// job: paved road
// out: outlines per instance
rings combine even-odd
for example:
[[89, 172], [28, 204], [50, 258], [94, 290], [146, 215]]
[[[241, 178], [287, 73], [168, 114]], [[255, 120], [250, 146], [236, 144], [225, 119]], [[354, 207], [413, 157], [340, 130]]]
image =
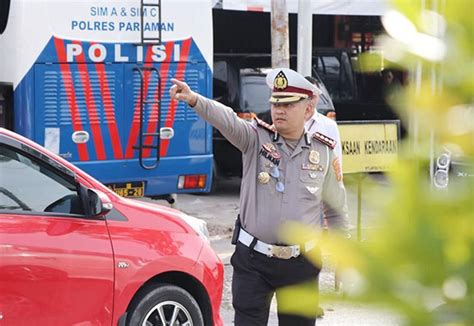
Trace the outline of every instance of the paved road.
[[[179, 195], [175, 206], [190, 215], [207, 220], [212, 246], [222, 260], [225, 266], [225, 279], [223, 299], [221, 312], [225, 325], [233, 325], [233, 309], [231, 303], [231, 288], [232, 268], [229, 261], [234, 248], [230, 243], [230, 238], [235, 219], [239, 210], [239, 204], [240, 178], [234, 178], [227, 180], [221, 180], [218, 190], [212, 194], [200, 195]], [[358, 325], [377, 326], [381, 325], [388, 326], [401, 324], [400, 318], [388, 312], [377, 310], [346, 302], [342, 299], [338, 302], [322, 302], [321, 306], [325, 309], [325, 316], [317, 321], [317, 325]], [[331, 265], [329, 257], [325, 257], [325, 265], [320, 276], [320, 290], [325, 293], [334, 292], [334, 269]], [[357, 197], [354, 192], [348, 191], [348, 199], [350, 215], [350, 219], [354, 235], [357, 222]], [[376, 223], [374, 213], [363, 207], [363, 227], [373, 227]], [[272, 303], [269, 325], [278, 325], [275, 303]], [[166, 204], [160, 200], [159, 204]]]

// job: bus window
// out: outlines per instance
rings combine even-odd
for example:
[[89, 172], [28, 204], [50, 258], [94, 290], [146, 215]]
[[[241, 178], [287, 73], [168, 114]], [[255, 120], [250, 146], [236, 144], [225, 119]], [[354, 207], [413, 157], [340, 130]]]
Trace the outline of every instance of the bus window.
[[1, 1], [0, 2], [0, 34], [2, 34], [6, 28], [8, 20], [9, 15], [10, 1], [12, 0], [3, 0]]
[[13, 127], [12, 112], [13, 114], [12, 101], [12, 86], [7, 84], [0, 84], [0, 127], [8, 129], [12, 129]]

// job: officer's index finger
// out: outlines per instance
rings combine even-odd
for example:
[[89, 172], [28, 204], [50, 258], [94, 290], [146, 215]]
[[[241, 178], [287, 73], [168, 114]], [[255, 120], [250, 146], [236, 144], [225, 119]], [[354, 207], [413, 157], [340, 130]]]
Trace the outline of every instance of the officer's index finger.
[[171, 81], [171, 83], [179, 87], [180, 88], [185, 87], [187, 84], [177, 79], [172, 78]]

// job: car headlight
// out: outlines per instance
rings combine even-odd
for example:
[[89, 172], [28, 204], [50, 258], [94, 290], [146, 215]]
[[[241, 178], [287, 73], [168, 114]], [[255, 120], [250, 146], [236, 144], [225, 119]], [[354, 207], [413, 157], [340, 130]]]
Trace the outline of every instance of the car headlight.
[[448, 169], [449, 167], [450, 162], [450, 158], [449, 154], [445, 153], [442, 153], [437, 159], [437, 168], [440, 169]]
[[447, 188], [449, 181], [449, 171], [451, 160], [451, 156], [449, 152], [445, 152], [447, 153], [443, 153], [437, 158], [436, 162], [435, 171], [433, 178], [433, 183], [436, 188], [441, 189]]
[[434, 185], [438, 188], [446, 188], [448, 184], [449, 180], [448, 173], [446, 170], [437, 170], [434, 175]]
[[180, 216], [190, 227], [198, 233], [201, 238], [209, 244], [210, 244], [209, 233], [207, 227], [207, 222], [203, 220], [183, 213]]

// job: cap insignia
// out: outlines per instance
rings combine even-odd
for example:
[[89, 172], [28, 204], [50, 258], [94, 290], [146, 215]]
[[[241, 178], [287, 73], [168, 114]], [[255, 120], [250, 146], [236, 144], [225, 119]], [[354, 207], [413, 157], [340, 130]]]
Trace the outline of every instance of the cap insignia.
[[275, 77], [273, 85], [275, 89], [282, 90], [286, 89], [288, 85], [288, 80], [283, 71], [280, 71]]

